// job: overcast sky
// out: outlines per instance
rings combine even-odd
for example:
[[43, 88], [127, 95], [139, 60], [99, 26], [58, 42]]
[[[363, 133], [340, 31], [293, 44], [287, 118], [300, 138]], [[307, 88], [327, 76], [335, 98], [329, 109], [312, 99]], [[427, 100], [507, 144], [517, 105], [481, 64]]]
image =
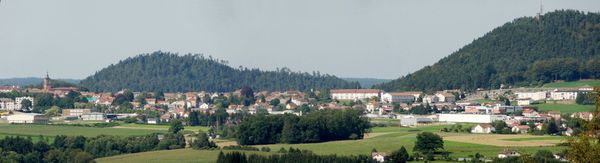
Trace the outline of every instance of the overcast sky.
[[[230, 67], [242, 66], [272, 71], [277, 67], [287, 67], [295, 71], [320, 71], [342, 77], [367, 77], [392, 79], [415, 71], [448, 55], [494, 28], [519, 17], [535, 15], [539, 10], [539, 0], [436, 0], [248, 0], [93, 0], [2, 0], [0, 4], [0, 78], [23, 77], [42, 77], [47, 70], [53, 78], [84, 78], [105, 67], [128, 57], [160, 50], [181, 53], [201, 53], [229, 61]], [[594, 12], [600, 11], [600, 0], [544, 0], [544, 10], [573, 9]]]

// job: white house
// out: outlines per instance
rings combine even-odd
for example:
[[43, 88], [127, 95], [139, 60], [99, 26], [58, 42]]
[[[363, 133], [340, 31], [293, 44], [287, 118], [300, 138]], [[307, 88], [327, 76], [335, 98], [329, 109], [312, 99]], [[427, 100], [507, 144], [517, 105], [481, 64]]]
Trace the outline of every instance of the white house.
[[343, 100], [360, 100], [367, 99], [375, 97], [380, 97], [380, 94], [384, 91], [377, 89], [335, 89], [330, 91], [330, 93], [332, 97], [332, 99]]
[[518, 92], [514, 93], [516, 94], [518, 99], [524, 99], [529, 98], [534, 101], [541, 100], [545, 100], [547, 97], [547, 92], [543, 91], [539, 91], [537, 92]]
[[32, 113], [23, 113], [21, 114], [16, 114], [8, 116], [7, 119], [8, 123], [33, 123], [44, 124], [48, 123], [49, 120], [50, 119], [42, 114]]
[[14, 110], [18, 110], [17, 106], [14, 100], [7, 98], [0, 98], [0, 110], [7, 110], [11, 111]]
[[575, 100], [577, 96], [578, 92], [578, 90], [570, 89], [556, 89], [550, 93], [551, 99], [556, 100]]
[[423, 98], [423, 103], [435, 103], [439, 102], [439, 98], [437, 96], [433, 95], [428, 95]]
[[517, 126], [513, 126], [511, 129], [512, 132], [515, 133], [527, 133], [530, 128], [529, 126], [525, 125], [519, 125]]
[[457, 98], [451, 93], [446, 92], [442, 93], [438, 93], [434, 95], [438, 98], [438, 102], [442, 102], [451, 103], [455, 102], [455, 98]]
[[517, 105], [519, 106], [523, 106], [532, 105], [530, 104], [534, 101], [530, 98], [523, 98], [521, 99], [517, 99]]
[[156, 118], [148, 118], [147, 120], [147, 124], [157, 124], [158, 123], [158, 119]]
[[383, 93], [381, 97], [381, 100], [382, 102], [391, 103], [395, 102], [400, 103], [405, 103], [414, 102], [421, 94], [421, 92], [390, 92], [386, 93]]
[[372, 159], [378, 162], [384, 162], [385, 160], [385, 155], [387, 154], [380, 152], [372, 152]]
[[471, 133], [492, 133], [490, 132], [495, 131], [495, 128], [489, 124], [480, 124], [476, 125], [476, 126], [472, 128]]
[[520, 155], [517, 151], [505, 149], [506, 150], [504, 150], [498, 154], [498, 158], [516, 157], [520, 156]]

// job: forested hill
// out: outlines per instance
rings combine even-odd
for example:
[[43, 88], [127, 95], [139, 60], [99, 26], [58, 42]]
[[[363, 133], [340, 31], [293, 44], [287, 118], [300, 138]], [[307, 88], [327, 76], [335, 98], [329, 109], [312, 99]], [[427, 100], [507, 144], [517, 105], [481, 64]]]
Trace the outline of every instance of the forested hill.
[[211, 57], [205, 57], [201, 55], [180, 55], [164, 52], [155, 52], [151, 54], [144, 54], [122, 60], [117, 64], [109, 66], [81, 81], [81, 85], [92, 91], [118, 91], [124, 89], [129, 89], [135, 91], [152, 91], [175, 92], [198, 91], [232, 91], [240, 88], [244, 86], [249, 86], [257, 90], [303, 90], [326, 88], [356, 88], [361, 86], [356, 82], [348, 82], [331, 75], [323, 75], [318, 72], [308, 73], [292, 72], [286, 68], [279, 69], [276, 71], [263, 71], [256, 69], [239, 68], [235, 69], [226, 65], [224, 61], [218, 60]]
[[577, 11], [568, 10], [566, 11], [557, 11], [548, 13], [538, 18], [532, 17], [519, 18], [495, 29], [434, 64], [423, 68], [413, 73], [387, 83], [374, 86], [385, 90], [431, 90], [454, 89], [497, 88], [502, 84], [517, 86], [539, 85], [556, 80], [574, 80], [586, 78], [600, 78], [600, 17], [600, 13], [585, 13]]

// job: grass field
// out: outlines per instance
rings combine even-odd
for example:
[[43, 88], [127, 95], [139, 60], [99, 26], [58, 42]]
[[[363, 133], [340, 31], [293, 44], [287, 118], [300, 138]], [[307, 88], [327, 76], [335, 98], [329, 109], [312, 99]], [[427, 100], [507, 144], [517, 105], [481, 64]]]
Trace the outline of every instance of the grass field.
[[563, 114], [566, 113], [583, 112], [590, 111], [592, 110], [594, 106], [592, 105], [587, 105], [569, 104], [540, 104], [536, 105], [533, 106], [537, 106], [539, 109], [539, 111], [560, 111], [562, 115]]
[[[166, 131], [171, 126], [167, 125], [158, 125], [140, 124], [135, 124], [131, 123], [129, 124], [122, 124], [119, 126], [118, 126], [114, 128], [133, 129], [137, 129], [156, 130], [162, 130]], [[184, 126], [184, 130], [189, 131], [197, 132], [200, 130], [204, 131], [204, 132], [208, 131], [208, 127], [200, 126]]]
[[518, 138], [512, 138], [504, 139], [502, 140], [511, 141], [523, 141], [540, 140], [555, 140], [566, 141], [566, 137], [556, 136], [541, 136], [539, 137], [534, 137]]
[[549, 88], [554, 88], [573, 87], [579, 87], [587, 85], [592, 86], [600, 86], [600, 80], [579, 80], [581, 81], [565, 82], [556, 82], [544, 84], [544, 86], [542, 87]]
[[31, 124], [27, 125], [18, 125], [0, 124], [0, 135], [22, 135], [37, 136], [41, 135], [45, 136], [68, 135], [74, 136], [78, 135], [82, 135], [87, 137], [91, 137], [101, 135], [114, 135], [121, 136], [140, 135], [144, 135], [154, 133], [166, 132], [167, 131], [157, 130], [138, 129], [118, 128], [103, 128], [87, 127], [67, 126], [45, 125], [35, 125]]
[[[515, 146], [507, 147], [506, 145], [498, 144], [493, 145], [477, 144], [490, 139], [468, 140], [460, 140], [458, 141], [448, 140], [448, 137], [457, 136], [489, 136], [464, 133], [442, 133], [438, 131], [444, 127], [450, 127], [450, 125], [437, 125], [415, 128], [386, 127], [377, 127], [372, 129], [372, 133], [364, 139], [360, 140], [355, 140], [335, 141], [319, 143], [295, 144], [283, 144], [261, 145], [254, 146], [259, 148], [265, 146], [271, 148], [272, 153], [282, 148], [288, 149], [290, 147], [310, 150], [318, 154], [357, 155], [361, 154], [366, 156], [374, 148], [379, 151], [389, 153], [403, 146], [411, 153], [416, 139], [416, 134], [424, 131], [435, 132], [443, 136], [445, 140], [444, 147], [448, 151], [452, 152], [451, 157], [465, 157], [479, 153], [489, 157], [495, 157], [497, 153], [506, 148], [514, 149], [524, 153], [532, 154], [541, 149], [546, 149], [557, 153], [566, 147], [549, 146], [538, 146], [529, 144], [534, 146]], [[135, 154], [123, 155], [97, 159], [98, 162], [198, 162], [212, 162], [216, 161], [218, 151], [197, 151], [185, 149], [186, 150], [164, 151], [158, 151]], [[516, 135], [516, 137], [505, 137], [501, 135], [494, 140], [505, 140], [506, 142], [512, 142], [505, 139], [517, 139], [517, 141], [511, 141], [519, 144], [518, 139], [536, 139], [543, 141], [549, 136]], [[547, 141], [559, 142], [561, 140], [552, 139]], [[265, 152], [260, 152], [264, 154], [270, 154]], [[549, 144], [539, 144], [543, 145]]]

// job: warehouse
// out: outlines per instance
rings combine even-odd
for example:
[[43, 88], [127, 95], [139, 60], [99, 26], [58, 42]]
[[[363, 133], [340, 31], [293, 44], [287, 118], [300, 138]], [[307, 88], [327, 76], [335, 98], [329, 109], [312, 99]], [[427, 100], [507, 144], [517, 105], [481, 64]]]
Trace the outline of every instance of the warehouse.
[[46, 116], [42, 114], [32, 113], [24, 113], [20, 114], [16, 114], [8, 116], [7, 119], [8, 123], [32, 123], [43, 124], [47, 124], [49, 120]]
[[479, 114], [439, 114], [439, 122], [445, 122], [466, 123], [491, 123], [494, 121], [502, 121], [506, 120], [506, 115], [499, 115]]

